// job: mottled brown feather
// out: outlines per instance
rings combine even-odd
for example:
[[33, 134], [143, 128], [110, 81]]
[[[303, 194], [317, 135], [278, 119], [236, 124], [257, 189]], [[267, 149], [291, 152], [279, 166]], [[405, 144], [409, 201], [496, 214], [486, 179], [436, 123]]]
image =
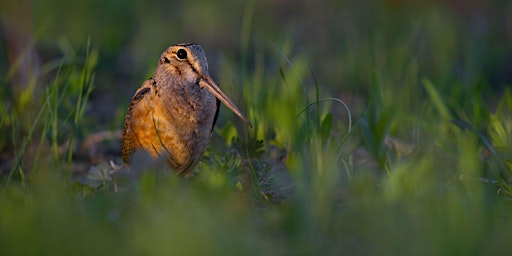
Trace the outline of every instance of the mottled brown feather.
[[250, 123], [245, 116], [223, 92], [208, 74], [208, 67], [205, 53], [199, 45], [193, 44], [182, 44], [175, 46], [171, 46], [162, 54], [152, 78], [144, 82], [134, 95], [126, 114], [122, 142], [122, 158], [125, 163], [130, 164], [131, 155], [136, 151], [140, 150], [145, 152], [153, 159], [167, 157], [170, 166], [180, 174], [187, 173], [197, 164], [206, 149], [219, 113], [220, 102], [222, 102], [251, 127]]
[[133, 113], [134, 108], [136, 108], [137, 104], [143, 99], [145, 95], [151, 92], [150, 83], [155, 82], [151, 79], [144, 82], [143, 86], [137, 90], [132, 99], [129, 106], [125, 119], [122, 140], [122, 158], [124, 162], [128, 163], [131, 155], [135, 149], [136, 145], [135, 146], [136, 139], [130, 125], [132, 121]]

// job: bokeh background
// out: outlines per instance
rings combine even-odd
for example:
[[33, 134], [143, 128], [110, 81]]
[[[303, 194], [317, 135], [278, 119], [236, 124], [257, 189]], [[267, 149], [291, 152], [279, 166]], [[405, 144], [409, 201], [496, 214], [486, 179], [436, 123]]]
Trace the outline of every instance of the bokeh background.
[[[321, 92], [326, 95], [339, 96], [343, 93], [365, 96], [368, 86], [368, 78], [375, 71], [382, 73], [385, 84], [400, 84], [412, 63], [422, 76], [428, 76], [442, 87], [453, 87], [453, 81], [461, 81], [460, 86], [470, 86], [480, 79], [493, 91], [498, 91], [505, 85], [511, 83], [512, 60], [510, 48], [512, 37], [511, 5], [506, 1], [403, 1], [397, 0], [375, 1], [214, 1], [108, 1], [22, 1], [2, 1], [2, 56], [0, 70], [5, 74], [16, 58], [16, 54], [27, 47], [34, 47], [34, 57], [40, 65], [66, 54], [79, 53], [90, 37], [93, 47], [99, 51], [95, 89], [91, 97], [90, 114], [97, 116], [99, 123], [104, 124], [121, 116], [119, 106], [126, 106], [134, 90], [150, 75], [160, 53], [170, 45], [182, 42], [198, 42], [204, 47], [208, 55], [212, 74], [219, 79], [226, 72], [237, 72], [225, 69], [225, 64], [252, 66], [257, 55], [279, 55], [273, 46], [281, 46], [283, 42], [293, 40], [293, 49], [308, 57], [321, 85]], [[238, 89], [243, 82], [238, 79], [224, 86]], [[272, 63], [268, 63], [267, 67], [272, 73]], [[443, 89], [444, 93], [452, 93], [451, 89]]]
[[[500, 0], [367, 0], [297, 1], [287, 0], [235, 1], [231, 0], [159, 1], [115, 0], [108, 1], [0, 0], [0, 255], [174, 254], [179, 255], [340, 255], [510, 255], [512, 177], [512, 1]], [[149, 163], [137, 175], [127, 174], [113, 175], [109, 161], [120, 165], [120, 131], [132, 94], [152, 73], [161, 53], [170, 45], [185, 42], [199, 43], [207, 53], [210, 73], [228, 95], [246, 112], [255, 127], [250, 129], [223, 107], [209, 149], [191, 177], [185, 178], [169, 174], [164, 165]]]

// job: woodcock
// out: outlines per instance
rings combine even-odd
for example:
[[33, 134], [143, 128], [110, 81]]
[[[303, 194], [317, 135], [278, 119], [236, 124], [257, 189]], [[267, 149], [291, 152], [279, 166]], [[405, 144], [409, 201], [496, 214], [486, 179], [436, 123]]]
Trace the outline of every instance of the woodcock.
[[144, 151], [154, 159], [165, 157], [173, 169], [182, 174], [189, 172], [198, 162], [206, 150], [212, 131], [217, 119], [221, 102], [229, 108], [240, 118], [252, 128], [252, 125], [247, 118], [225, 93], [220, 88], [209, 75], [206, 55], [199, 44], [179, 44], [170, 47], [162, 53], [153, 77], [145, 81], [141, 87], [135, 93], [131, 101], [125, 120], [122, 142], [122, 157], [124, 162], [130, 165], [130, 158], [135, 151]]

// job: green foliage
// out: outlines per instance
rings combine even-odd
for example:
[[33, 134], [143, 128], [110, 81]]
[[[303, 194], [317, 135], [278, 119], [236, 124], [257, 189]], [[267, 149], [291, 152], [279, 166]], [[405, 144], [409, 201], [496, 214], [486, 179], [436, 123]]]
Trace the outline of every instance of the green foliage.
[[512, 195], [512, 137], [512, 94], [509, 88], [504, 93], [495, 113], [490, 115], [489, 132], [489, 141], [483, 155], [486, 159], [493, 178], [498, 180], [501, 188], [509, 199]]
[[359, 121], [362, 131], [362, 137], [365, 143], [365, 145], [370, 154], [374, 157], [381, 168], [388, 170], [387, 168], [388, 154], [385, 144], [385, 140], [389, 133], [395, 113], [395, 107], [385, 106], [381, 86], [376, 75], [373, 75], [370, 86], [369, 99], [370, 105], [366, 113], [361, 116]]
[[[71, 54], [51, 61], [41, 68], [46, 72], [55, 72], [55, 78], [45, 89], [40, 106], [32, 106], [38, 108], [35, 117], [29, 123], [22, 121], [27, 110], [13, 111], [9, 103], [23, 101], [24, 99], [13, 98], [6, 101], [2, 105], [4, 123], [0, 126], [0, 130], [6, 134], [10, 130], [15, 131], [10, 138], [4, 138], [7, 148], [11, 148], [15, 153], [12, 165], [5, 181], [8, 186], [14, 174], [18, 174], [20, 179], [24, 180], [25, 173], [30, 173], [36, 177], [40, 168], [39, 163], [48, 160], [52, 155], [53, 160], [58, 161], [62, 155], [66, 154], [69, 166], [75, 149], [74, 142], [80, 126], [80, 122], [84, 115], [87, 100], [93, 89], [94, 75], [91, 71], [95, 67], [98, 60], [98, 52], [90, 49], [90, 40], [86, 45], [85, 59], [81, 59]], [[66, 143], [66, 153], [59, 149], [59, 145]], [[51, 144], [51, 154], [42, 149]]]
[[[216, 4], [206, 1], [175, 3], [112, 2], [97, 10], [98, 1], [65, 4], [50, 17], [45, 16], [54, 4], [34, 3], [35, 20], [42, 24], [38, 45], [58, 48], [60, 57], [43, 61], [40, 95], [30, 83], [19, 96], [10, 92], [9, 81], [19, 65], [1, 69], [6, 74], [0, 82], [0, 156], [5, 162], [0, 163], [0, 255], [126, 255], [308, 255], [430, 255], [507, 254], [512, 250], [508, 238], [512, 229], [512, 92], [498, 74], [501, 55], [511, 54], [495, 26], [469, 27], [458, 10], [438, 1], [418, 4], [389, 1], [336, 1], [329, 3], [254, 1], [229, 5], [226, 0]], [[249, 129], [223, 108], [208, 150], [191, 176], [178, 178], [161, 163], [137, 166], [132, 172], [105, 163], [120, 161], [119, 157], [105, 156], [101, 164], [88, 163], [77, 150], [84, 136], [106, 126], [121, 128], [122, 117], [101, 125], [93, 117], [103, 110], [90, 111], [103, 102], [92, 99], [104, 95], [115, 95], [116, 116], [124, 115], [130, 95], [169, 41], [213, 42], [207, 49], [211, 73], [226, 92], [245, 110], [255, 128]], [[482, 9], [503, 16], [506, 9], [492, 1]], [[66, 22], [55, 27], [57, 16], [65, 11]], [[91, 39], [82, 47], [85, 31], [93, 30]], [[61, 28], [70, 41], [55, 35]], [[86, 174], [77, 169], [86, 162]], [[33, 114], [22, 115], [32, 108]]]

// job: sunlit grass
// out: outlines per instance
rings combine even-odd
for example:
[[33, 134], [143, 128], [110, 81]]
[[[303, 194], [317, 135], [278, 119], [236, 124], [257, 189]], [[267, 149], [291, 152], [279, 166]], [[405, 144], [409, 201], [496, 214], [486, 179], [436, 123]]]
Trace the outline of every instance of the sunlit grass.
[[[294, 36], [283, 35], [280, 40], [252, 46], [253, 6], [248, 4], [244, 12], [240, 42], [242, 65], [239, 60], [228, 57], [220, 62], [222, 71], [216, 78], [227, 92], [242, 103], [255, 128], [244, 127], [224, 108], [207, 152], [193, 174], [186, 178], [176, 176], [159, 163], [142, 167], [141, 174], [120, 173], [91, 186], [72, 178], [79, 140], [94, 128], [87, 122], [86, 107], [96, 81], [94, 70], [101, 59], [89, 40], [79, 51], [62, 50], [63, 56], [44, 65], [44, 70], [54, 78], [47, 83], [34, 119], [23, 123], [21, 113], [12, 109], [17, 99], [5, 97], [0, 108], [0, 127], [3, 150], [11, 150], [13, 160], [9, 170], [1, 175], [0, 208], [0, 251], [2, 255], [161, 254], [184, 255], [324, 255], [346, 253], [350, 255], [439, 255], [502, 254], [510, 252], [512, 181], [512, 93], [508, 89], [501, 93], [489, 92], [498, 101], [494, 111], [486, 103], [485, 87], [472, 76], [463, 82], [449, 71], [455, 56], [453, 49], [460, 39], [454, 34], [457, 29], [447, 14], [431, 13], [422, 18], [430, 20], [437, 18], [450, 24], [437, 34], [431, 23], [422, 27], [417, 20], [398, 30], [399, 40], [389, 38], [383, 31], [372, 31], [367, 39], [348, 43], [332, 56], [332, 63], [344, 63], [340, 73], [350, 84], [326, 84], [318, 79], [315, 63]], [[364, 91], [363, 109], [336, 94], [351, 87], [356, 98]], [[439, 51], [439, 58], [428, 58], [429, 47]], [[235, 84], [241, 84], [241, 90], [235, 90]], [[475, 60], [466, 60], [468, 67]], [[109, 167], [98, 165], [96, 170]], [[8, 77], [1, 83], [7, 85]]]

